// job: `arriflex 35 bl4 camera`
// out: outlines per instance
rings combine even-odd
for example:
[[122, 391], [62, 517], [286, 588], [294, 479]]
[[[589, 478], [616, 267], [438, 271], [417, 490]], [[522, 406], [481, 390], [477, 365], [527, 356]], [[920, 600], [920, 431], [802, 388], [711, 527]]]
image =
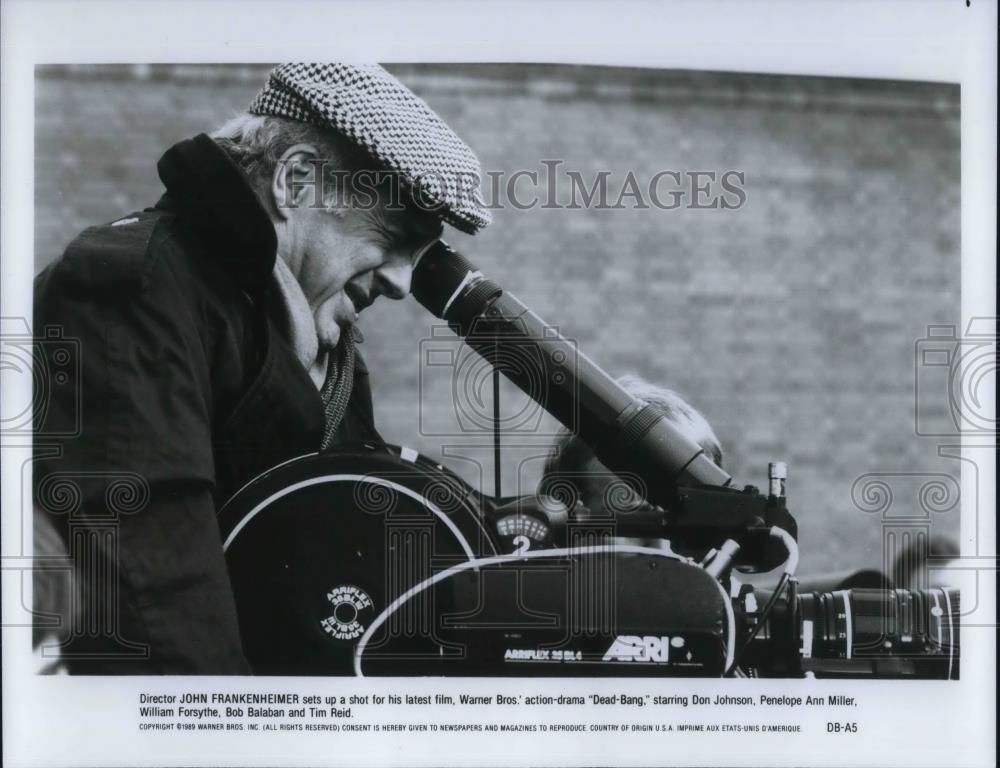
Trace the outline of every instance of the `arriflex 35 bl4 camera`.
[[[881, 578], [873, 588], [798, 590], [797, 526], [786, 506], [783, 463], [769, 465], [767, 491], [733, 485], [732, 479], [655, 408], [631, 395], [551, 327], [441, 242], [424, 254], [414, 273], [413, 295], [498, 370], [578, 435], [642, 504], [588, 511], [548, 486], [532, 497], [496, 498], [483, 494], [440, 464], [405, 447], [366, 445], [306, 456], [271, 469], [239, 491], [219, 513], [246, 654], [257, 674], [304, 675], [607, 676], [847, 676], [957, 678], [959, 673], [959, 593], [947, 589], [899, 590]], [[743, 573], [778, 571], [773, 590], [750, 587]], [[500, 364], [513, 354], [524, 358], [521, 365]]]

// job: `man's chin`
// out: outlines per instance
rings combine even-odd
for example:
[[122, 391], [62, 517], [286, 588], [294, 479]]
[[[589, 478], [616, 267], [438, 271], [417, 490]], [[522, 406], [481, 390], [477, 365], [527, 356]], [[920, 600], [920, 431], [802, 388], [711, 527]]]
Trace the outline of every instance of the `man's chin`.
[[314, 316], [318, 339], [321, 348], [331, 348], [336, 346], [342, 337], [356, 321], [358, 316], [353, 303], [345, 293], [341, 292], [329, 298], [319, 307]]
[[335, 322], [328, 327], [317, 328], [317, 333], [320, 349], [333, 348], [338, 344], [342, 334], [342, 330]]

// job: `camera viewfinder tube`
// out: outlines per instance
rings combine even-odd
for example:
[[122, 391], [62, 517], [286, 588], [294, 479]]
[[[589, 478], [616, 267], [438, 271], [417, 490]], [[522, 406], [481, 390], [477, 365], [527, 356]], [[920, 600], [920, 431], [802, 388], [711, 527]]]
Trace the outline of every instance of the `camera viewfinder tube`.
[[440, 240], [423, 254], [413, 273], [412, 290], [415, 298], [433, 314], [447, 322], [474, 349], [491, 363], [497, 348], [509, 359], [516, 357], [521, 364], [501, 366], [502, 373], [592, 448], [598, 458], [612, 471], [633, 473], [643, 480], [646, 493], [655, 504], [669, 504], [678, 485], [729, 486], [732, 478], [709, 458], [700, 447], [668, 421], [657, 408], [632, 395], [551, 326]]

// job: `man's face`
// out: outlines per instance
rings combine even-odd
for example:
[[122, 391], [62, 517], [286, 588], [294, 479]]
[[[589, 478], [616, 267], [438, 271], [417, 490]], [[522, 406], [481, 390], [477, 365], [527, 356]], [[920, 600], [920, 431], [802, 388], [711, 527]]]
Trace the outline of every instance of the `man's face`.
[[288, 247], [293, 250], [298, 264], [297, 277], [312, 310], [321, 346], [333, 347], [337, 344], [342, 330], [356, 321], [357, 315], [382, 295], [399, 300], [409, 294], [412, 269], [416, 256], [441, 236], [441, 222], [433, 213], [389, 204], [390, 198], [386, 190], [379, 190], [373, 206], [348, 207], [335, 211], [307, 205], [297, 207], [288, 214]]

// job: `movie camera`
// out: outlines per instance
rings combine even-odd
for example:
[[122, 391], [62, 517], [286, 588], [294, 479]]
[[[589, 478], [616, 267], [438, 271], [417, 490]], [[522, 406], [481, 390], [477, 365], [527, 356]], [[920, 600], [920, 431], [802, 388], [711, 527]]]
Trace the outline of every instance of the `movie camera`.
[[[586, 509], [557, 475], [530, 497], [496, 498], [471, 487], [446, 467], [410, 449], [384, 445], [364, 445], [296, 458], [263, 474], [237, 493], [219, 513], [247, 658], [257, 674], [300, 675], [616, 676], [805, 676], [957, 678], [959, 673], [959, 594], [954, 589], [896, 590], [880, 575], [865, 586], [799, 591], [797, 525], [786, 505], [784, 463], [769, 464], [767, 491], [740, 487], [654, 407], [628, 394], [618, 383], [520, 302], [442, 242], [424, 253], [413, 274], [416, 299], [463, 338], [466, 344], [585, 441], [620, 481], [620, 505], [612, 492], [602, 510]], [[773, 589], [754, 587], [747, 573], [779, 572]]]

